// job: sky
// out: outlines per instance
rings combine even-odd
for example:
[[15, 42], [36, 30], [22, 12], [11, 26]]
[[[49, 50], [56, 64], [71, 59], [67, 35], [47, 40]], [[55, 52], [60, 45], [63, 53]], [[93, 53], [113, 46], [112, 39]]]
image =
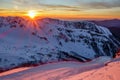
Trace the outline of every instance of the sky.
[[0, 0], [0, 16], [26, 16], [26, 15], [29, 10], [33, 10], [37, 11], [37, 16], [44, 17], [60, 18], [71, 19], [111, 19], [116, 18], [120, 19], [120, 0]]

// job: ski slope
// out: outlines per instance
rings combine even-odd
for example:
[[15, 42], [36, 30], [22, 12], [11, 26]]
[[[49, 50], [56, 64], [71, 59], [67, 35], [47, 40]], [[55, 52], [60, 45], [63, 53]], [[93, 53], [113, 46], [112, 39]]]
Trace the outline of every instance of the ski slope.
[[1, 75], [0, 80], [119, 80], [120, 68], [120, 58], [112, 60], [110, 57], [103, 56], [93, 60], [94, 61], [83, 63], [71, 61], [66, 62], [65, 60], [65, 62], [51, 63], [36, 67], [21, 71], [13, 73], [8, 75], [2, 76]]

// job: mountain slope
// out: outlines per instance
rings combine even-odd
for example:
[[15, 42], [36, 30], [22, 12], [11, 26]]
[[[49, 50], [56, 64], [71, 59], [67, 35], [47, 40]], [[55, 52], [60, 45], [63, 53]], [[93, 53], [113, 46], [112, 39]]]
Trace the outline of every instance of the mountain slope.
[[115, 56], [115, 54], [120, 45], [120, 44], [114, 37], [108, 29], [97, 25], [93, 23], [85, 21], [78, 22], [74, 21], [62, 21], [54, 19], [47, 18], [43, 19], [39, 19], [35, 21], [25, 19], [18, 17], [1, 17], [0, 20], [0, 45], [0, 70], [2, 71], [16, 67], [21, 66], [46, 63], [51, 62], [65, 60], [69, 60], [73, 59], [81, 61], [87, 61], [95, 58], [101, 56], [111, 56], [111, 57]]
[[62, 62], [47, 64], [33, 68], [23, 71], [15, 73], [0, 77], [1, 80], [8, 80], [6, 79], [13, 80], [42, 80], [40, 79], [45, 80], [102, 80], [100, 79], [105, 80], [119, 80], [119, 78], [120, 70], [119, 72], [120, 66], [119, 68], [120, 64], [120, 58], [114, 60], [113, 58], [113, 61], [110, 57], [102, 56], [104, 57], [100, 57], [90, 62], [85, 63], [75, 62]]
[[113, 19], [111, 20], [96, 21], [91, 21], [98, 25], [107, 27], [113, 34], [120, 42], [120, 20], [118, 19]]

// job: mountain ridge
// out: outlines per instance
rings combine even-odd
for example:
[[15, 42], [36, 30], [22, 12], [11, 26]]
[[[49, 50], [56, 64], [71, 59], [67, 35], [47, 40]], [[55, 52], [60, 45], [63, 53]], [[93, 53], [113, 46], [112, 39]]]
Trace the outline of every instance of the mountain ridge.
[[107, 20], [95, 21], [96, 20], [90, 21], [98, 25], [103, 26], [108, 28], [116, 38], [120, 41], [120, 35], [119, 37], [120, 33], [120, 19], [110, 19], [112, 20]]
[[116, 52], [120, 45], [119, 41], [116, 40], [112, 34], [108, 29], [87, 21], [64, 21], [55, 19], [47, 18], [43, 19], [39, 19], [35, 21], [28, 20], [18, 17], [9, 17], [3, 18], [5, 17], [0, 18], [0, 44], [1, 44], [0, 48], [0, 52], [1, 56], [0, 57], [0, 70], [2, 71], [10, 69], [19, 66], [23, 64], [34, 64], [51, 62], [55, 61], [68, 60], [75, 59], [83, 62], [86, 61], [91, 60], [97, 57], [102, 56], [109, 56], [114, 57]]

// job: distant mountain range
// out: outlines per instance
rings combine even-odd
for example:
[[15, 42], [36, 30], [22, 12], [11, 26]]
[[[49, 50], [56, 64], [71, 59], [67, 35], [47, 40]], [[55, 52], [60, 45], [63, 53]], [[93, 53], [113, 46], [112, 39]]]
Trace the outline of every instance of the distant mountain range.
[[116, 38], [120, 41], [120, 20], [118, 19], [113, 19], [111, 20], [96, 21], [91, 21], [98, 25], [106, 27], [111, 31]]
[[109, 20], [97, 21], [91, 21], [99, 25], [107, 27], [119, 27], [120, 29], [120, 20], [118, 19], [111, 19], [113, 20]]

